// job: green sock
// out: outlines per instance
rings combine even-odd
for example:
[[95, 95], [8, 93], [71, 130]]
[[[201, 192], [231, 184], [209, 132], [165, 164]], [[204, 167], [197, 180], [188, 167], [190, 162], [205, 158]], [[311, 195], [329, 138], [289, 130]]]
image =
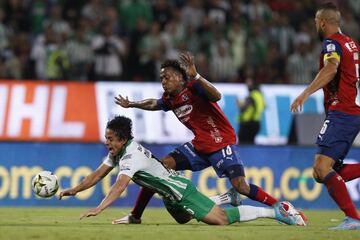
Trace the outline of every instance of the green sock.
[[229, 224], [235, 223], [236, 222], [240, 222], [240, 214], [238, 208], [227, 208], [225, 209]]

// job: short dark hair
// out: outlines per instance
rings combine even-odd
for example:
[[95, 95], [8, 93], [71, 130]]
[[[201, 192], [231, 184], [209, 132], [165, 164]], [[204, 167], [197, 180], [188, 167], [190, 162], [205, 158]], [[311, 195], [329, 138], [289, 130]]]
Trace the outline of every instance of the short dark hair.
[[106, 128], [111, 130], [114, 131], [115, 135], [121, 140], [125, 140], [126, 139], [128, 140], [133, 139], [132, 130], [132, 120], [124, 116], [115, 116], [115, 117], [107, 122]]
[[180, 62], [177, 60], [171, 59], [167, 59], [169, 60], [165, 60], [161, 65], [161, 68], [165, 68], [170, 67], [174, 69], [180, 73], [185, 81], [188, 79], [186, 72], [186, 70], [182, 67]]
[[317, 13], [321, 14], [321, 17], [330, 23], [340, 25], [341, 17], [341, 16], [340, 12], [335, 4], [331, 2], [327, 2], [327, 3], [322, 4], [318, 9]]
[[328, 2], [321, 4], [318, 9], [318, 11], [325, 10], [329, 10], [338, 11], [338, 9], [336, 5], [332, 2]]

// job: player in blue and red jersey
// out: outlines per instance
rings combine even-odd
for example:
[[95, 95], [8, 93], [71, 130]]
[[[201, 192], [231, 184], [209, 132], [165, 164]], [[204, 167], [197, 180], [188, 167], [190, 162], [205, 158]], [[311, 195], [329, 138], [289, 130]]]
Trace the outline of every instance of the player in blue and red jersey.
[[330, 229], [337, 230], [360, 230], [360, 217], [351, 199], [346, 187], [345, 182], [360, 177], [360, 164], [343, 164], [343, 160], [347, 154], [355, 138], [360, 131], [359, 64], [359, 47], [357, 43], [348, 36], [342, 33], [340, 29], [340, 14], [335, 5], [329, 3], [324, 5], [317, 11], [315, 19], [317, 31], [322, 42], [322, 51], [320, 57], [320, 69], [318, 74], [309, 86], [295, 99], [290, 108], [291, 111], [295, 113], [302, 110], [302, 106], [311, 94], [322, 88], [324, 93], [324, 105], [326, 114], [326, 118], [317, 139], [318, 151], [315, 157], [313, 172], [315, 180], [326, 185], [328, 192], [346, 216], [345, 220], [338, 226]]
[[[219, 177], [228, 177], [234, 189], [240, 193], [256, 201], [258, 201], [270, 206], [278, 204], [278, 200], [273, 197], [254, 184], [248, 184], [245, 179], [244, 167], [239, 155], [236, 144], [236, 136], [233, 128], [216, 102], [220, 100], [221, 94], [213, 85], [197, 73], [193, 58], [190, 54], [186, 53], [180, 56], [182, 64], [187, 68], [185, 70], [178, 60], [169, 60], [164, 62], [161, 67], [160, 77], [164, 92], [162, 99], [150, 99], [134, 102], [120, 96], [116, 97], [116, 104], [126, 108], [132, 107], [147, 110], [172, 110], [181, 123], [182, 123], [196, 135], [193, 140], [182, 145], [166, 156], [161, 161], [167, 168], [177, 170], [186, 170], [199, 171], [212, 165]], [[142, 189], [132, 214], [113, 222], [114, 223], [138, 223], [145, 207], [153, 194], [145, 189]]]

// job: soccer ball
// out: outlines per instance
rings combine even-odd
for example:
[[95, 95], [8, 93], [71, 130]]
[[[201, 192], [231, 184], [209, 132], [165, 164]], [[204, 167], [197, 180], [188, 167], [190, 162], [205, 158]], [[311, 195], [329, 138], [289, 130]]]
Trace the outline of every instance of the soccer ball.
[[283, 208], [286, 212], [288, 214], [296, 219], [295, 224], [295, 225], [302, 226], [306, 226], [308, 223], [308, 221], [306, 217], [301, 211], [296, 209], [290, 202], [284, 201], [279, 204], [281, 204]]
[[49, 171], [43, 171], [37, 174], [36, 174], [32, 181], [32, 188], [35, 193], [39, 196], [43, 198], [47, 198], [53, 196], [57, 191], [59, 187], [57, 176], [53, 174]]

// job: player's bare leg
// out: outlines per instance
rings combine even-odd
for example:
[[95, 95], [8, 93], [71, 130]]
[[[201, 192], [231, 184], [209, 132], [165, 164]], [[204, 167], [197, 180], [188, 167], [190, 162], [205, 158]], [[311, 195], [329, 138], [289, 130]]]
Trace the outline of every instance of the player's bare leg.
[[253, 184], [248, 184], [245, 178], [245, 176], [240, 176], [233, 178], [230, 180], [232, 185], [239, 193], [244, 195], [248, 197], [253, 200], [263, 203], [269, 206], [271, 206], [278, 202], [278, 200], [267, 193], [261, 188], [260, 187]]
[[[111, 224], [140, 224], [142, 215], [148, 203], [152, 197], [154, 193], [146, 189], [142, 188], [139, 194], [135, 205], [131, 213], [119, 219], [113, 220]], [[242, 204], [241, 198], [234, 189], [230, 189], [229, 191], [223, 194], [210, 197], [211, 200], [215, 202], [215, 204], [219, 205], [226, 204], [230, 204], [233, 206], [238, 206]], [[164, 166], [168, 169], [176, 169], [176, 161], [170, 156], [166, 156], [161, 160]], [[182, 220], [179, 222], [177, 218], [176, 220], [180, 223]]]
[[334, 200], [342, 211], [345, 213], [346, 217], [344, 221], [338, 226], [331, 229], [336, 230], [345, 230], [356, 229], [360, 230], [360, 217], [350, 196], [343, 179], [337, 172], [333, 170], [333, 166], [335, 162], [332, 158], [321, 154], [316, 154], [315, 159], [313, 170], [314, 179], [319, 182], [324, 184], [327, 188], [329, 194]]

